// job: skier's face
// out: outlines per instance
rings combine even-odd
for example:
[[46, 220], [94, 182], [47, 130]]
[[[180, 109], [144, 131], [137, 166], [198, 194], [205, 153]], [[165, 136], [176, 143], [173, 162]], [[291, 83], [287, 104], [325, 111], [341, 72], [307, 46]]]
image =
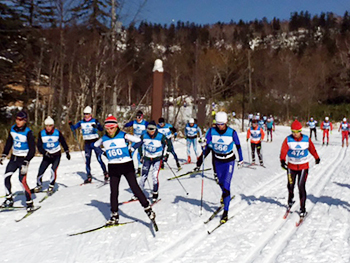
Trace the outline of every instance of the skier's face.
[[136, 119], [138, 123], [142, 123], [141, 122], [143, 119], [143, 115], [138, 115], [140, 116], [136, 116]]
[[91, 119], [92, 115], [90, 114], [84, 113], [84, 118], [87, 122], [88, 121]]
[[159, 124], [160, 127], [164, 127], [165, 125], [166, 124], [162, 122], [160, 123]]
[[26, 119], [17, 117], [16, 120], [16, 126], [20, 128], [24, 126], [26, 122]]
[[52, 131], [54, 127], [54, 125], [46, 125], [45, 128], [48, 133], [52, 132]]
[[216, 126], [217, 126], [219, 130], [225, 130], [226, 126], [226, 124], [224, 123], [217, 123]]
[[109, 127], [105, 127], [106, 130], [108, 135], [112, 137], [115, 133], [117, 129], [118, 125], [114, 125], [116, 126]]
[[292, 131], [293, 137], [297, 139], [301, 137], [301, 131]]

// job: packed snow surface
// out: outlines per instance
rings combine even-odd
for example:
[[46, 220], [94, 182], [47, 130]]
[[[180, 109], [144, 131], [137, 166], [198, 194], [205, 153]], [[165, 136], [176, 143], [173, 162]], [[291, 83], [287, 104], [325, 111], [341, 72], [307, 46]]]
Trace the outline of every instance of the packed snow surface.
[[[17, 224], [14, 220], [24, 216], [25, 210], [0, 212], [0, 241], [1, 245], [0, 262], [121, 262], [125, 263], [144, 262], [202, 262], [262, 262], [309, 262], [350, 262], [350, 179], [349, 175], [350, 163], [346, 147], [342, 148], [340, 133], [334, 130], [330, 137], [330, 146], [322, 146], [321, 131], [318, 131], [318, 140], [314, 143], [322, 161], [318, 166], [311, 157], [309, 175], [306, 185], [308, 198], [305, 206], [309, 213], [303, 224], [297, 227], [299, 204], [297, 185], [295, 191], [296, 201], [288, 218], [283, 220], [287, 198], [287, 173], [281, 169], [279, 159], [280, 148], [283, 140], [290, 132], [290, 128], [277, 126], [272, 143], [264, 142], [262, 146], [265, 168], [258, 166], [254, 169], [236, 167], [231, 184], [231, 195], [236, 195], [230, 205], [229, 216], [235, 216], [210, 235], [206, 232], [213, 229], [219, 222], [220, 214], [208, 224], [203, 223], [219, 205], [221, 190], [214, 180], [212, 170], [193, 176], [187, 176], [179, 179], [186, 191], [181, 186], [177, 180], [167, 181], [173, 174], [167, 165], [159, 174], [161, 201], [153, 206], [159, 231], [155, 233], [139, 202], [119, 205], [120, 222], [137, 221], [131, 224], [100, 230], [91, 233], [75, 236], [67, 235], [103, 225], [110, 216], [109, 197], [110, 190], [108, 185], [98, 188], [103, 177], [102, 171], [95, 157], [92, 158], [92, 171], [94, 179], [92, 184], [79, 186], [86, 177], [83, 153], [79, 152], [72, 153], [72, 158], [69, 162], [63, 154], [58, 171], [58, 191], [41, 203], [41, 209]], [[12, 190], [15, 194], [15, 206], [25, 205], [17, 171], [12, 177]], [[35, 157], [30, 164], [28, 176], [28, 184], [32, 189], [36, 184], [36, 178], [41, 157]], [[124, 177], [120, 185], [119, 202], [131, 199], [132, 194]], [[185, 140], [181, 139], [174, 143], [177, 154], [183, 161], [187, 158]], [[195, 164], [187, 164], [177, 173], [174, 159], [170, 155], [169, 164], [178, 175], [195, 168]], [[239, 134], [245, 161], [249, 161], [247, 144], [244, 133]], [[39, 204], [45, 193], [33, 194], [35, 206]], [[44, 175], [44, 189], [48, 186], [50, 174], [49, 168]], [[151, 195], [151, 177], [145, 187], [147, 196]], [[205, 159], [205, 168], [211, 167], [211, 155]], [[203, 204], [201, 209], [201, 191], [202, 181], [204, 179]], [[0, 168], [0, 173], [5, 174], [6, 161]], [[191, 159], [195, 159], [193, 150]], [[309, 134], [306, 128], [303, 133]]]

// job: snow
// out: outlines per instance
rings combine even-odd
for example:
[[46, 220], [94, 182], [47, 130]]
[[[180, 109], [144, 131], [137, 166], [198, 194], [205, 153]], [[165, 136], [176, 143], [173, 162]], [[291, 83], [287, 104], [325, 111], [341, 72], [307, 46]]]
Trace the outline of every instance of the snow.
[[[190, 195], [187, 195], [177, 180], [166, 181], [167, 178], [173, 176], [168, 167], [160, 172], [160, 202], [154, 205], [159, 232], [154, 232], [146, 215], [138, 202], [120, 205], [120, 222], [138, 220], [135, 223], [71, 237], [67, 235], [103, 225], [110, 215], [109, 206], [109, 186], [98, 188], [99, 182], [94, 179], [93, 184], [80, 186], [85, 176], [85, 164], [81, 152], [72, 153], [72, 160], [68, 161], [63, 154], [58, 171], [58, 191], [41, 203], [41, 209], [19, 223], [14, 221], [25, 214], [23, 210], [0, 213], [0, 239], [1, 245], [0, 262], [7, 262], [166, 262], [282, 262], [350, 262], [350, 185], [348, 173], [350, 167], [346, 149], [340, 146], [340, 133], [334, 131], [330, 138], [330, 146], [322, 146], [320, 140], [314, 143], [322, 161], [318, 166], [312, 159], [308, 180], [306, 186], [308, 196], [306, 207], [309, 214], [304, 223], [298, 228], [294, 225], [298, 219], [298, 190], [295, 188], [296, 202], [289, 217], [285, 221], [283, 217], [287, 200], [287, 181], [286, 172], [280, 168], [279, 159], [280, 148], [283, 140], [291, 131], [288, 127], [277, 126], [273, 143], [263, 143], [264, 162], [267, 168], [259, 167], [255, 170], [246, 168], [235, 168], [231, 186], [231, 194], [235, 196], [230, 206], [229, 216], [235, 216], [209, 236], [206, 231], [213, 229], [219, 222], [219, 216], [206, 225], [203, 223], [219, 204], [221, 193], [220, 189], [213, 179], [212, 170], [205, 172], [202, 215], [200, 213], [202, 176], [198, 175], [179, 179]], [[33, 188], [36, 183], [36, 176], [42, 157], [34, 157], [29, 168], [28, 183]], [[123, 176], [120, 186], [119, 202], [128, 200], [132, 195]], [[183, 139], [175, 143], [175, 149], [180, 159], [186, 159], [186, 147]], [[103, 173], [97, 161], [94, 157], [92, 163], [92, 173], [97, 180], [103, 180]], [[17, 173], [12, 176], [12, 191], [18, 193], [22, 192]], [[248, 161], [245, 133], [240, 133], [244, 158]], [[15, 205], [24, 205], [24, 195], [17, 195], [15, 199]], [[36, 206], [45, 194], [39, 193], [33, 196]], [[48, 169], [44, 177], [44, 187], [48, 186], [50, 173]], [[194, 168], [194, 164], [187, 164], [178, 175]], [[211, 167], [211, 156], [205, 159], [205, 167]], [[175, 168], [175, 162], [170, 155], [169, 165]], [[6, 164], [0, 167], [0, 173], [4, 175]], [[151, 191], [150, 186], [146, 183], [147, 196]], [[191, 159], [195, 159], [193, 151]], [[318, 131], [319, 139], [322, 132]]]

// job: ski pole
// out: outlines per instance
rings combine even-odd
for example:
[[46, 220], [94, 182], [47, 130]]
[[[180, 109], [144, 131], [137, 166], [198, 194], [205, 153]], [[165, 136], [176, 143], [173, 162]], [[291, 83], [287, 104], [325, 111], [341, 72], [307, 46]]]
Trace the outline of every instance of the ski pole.
[[202, 147], [202, 176], [201, 191], [201, 200], [200, 215], [202, 215], [203, 202], [203, 198], [204, 184], [204, 148], [202, 145], [201, 149]]
[[190, 195], [189, 194], [182, 184], [180, 180], [177, 178], [176, 175], [173, 170], [169, 165], [167, 162], [165, 162], [173, 174], [175, 178], [176, 177], [176, 178], [179, 183], [183, 189], [185, 191], [186, 195]]
[[247, 144], [248, 156], [249, 163], [251, 163], [251, 160], [249, 146], [249, 141], [247, 141]]

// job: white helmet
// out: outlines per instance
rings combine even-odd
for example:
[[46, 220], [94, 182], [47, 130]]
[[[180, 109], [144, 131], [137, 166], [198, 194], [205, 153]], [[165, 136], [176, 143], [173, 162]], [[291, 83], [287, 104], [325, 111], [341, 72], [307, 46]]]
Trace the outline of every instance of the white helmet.
[[47, 125], [54, 125], [54, 120], [49, 116], [45, 119], [44, 124]]
[[216, 123], [225, 123], [226, 125], [227, 121], [228, 117], [227, 118], [227, 113], [225, 112], [221, 112], [223, 111], [216, 113], [215, 117]]
[[346, 122], [348, 120], [345, 118], [343, 118], [343, 122]]
[[85, 107], [85, 108], [83, 112], [85, 114], [91, 114], [92, 112], [92, 108], [89, 106]]
[[194, 123], [194, 118], [190, 118], [189, 121], [190, 124], [194, 124], [195, 122]]
[[329, 117], [325, 117], [325, 121], [328, 121], [329, 119]]

